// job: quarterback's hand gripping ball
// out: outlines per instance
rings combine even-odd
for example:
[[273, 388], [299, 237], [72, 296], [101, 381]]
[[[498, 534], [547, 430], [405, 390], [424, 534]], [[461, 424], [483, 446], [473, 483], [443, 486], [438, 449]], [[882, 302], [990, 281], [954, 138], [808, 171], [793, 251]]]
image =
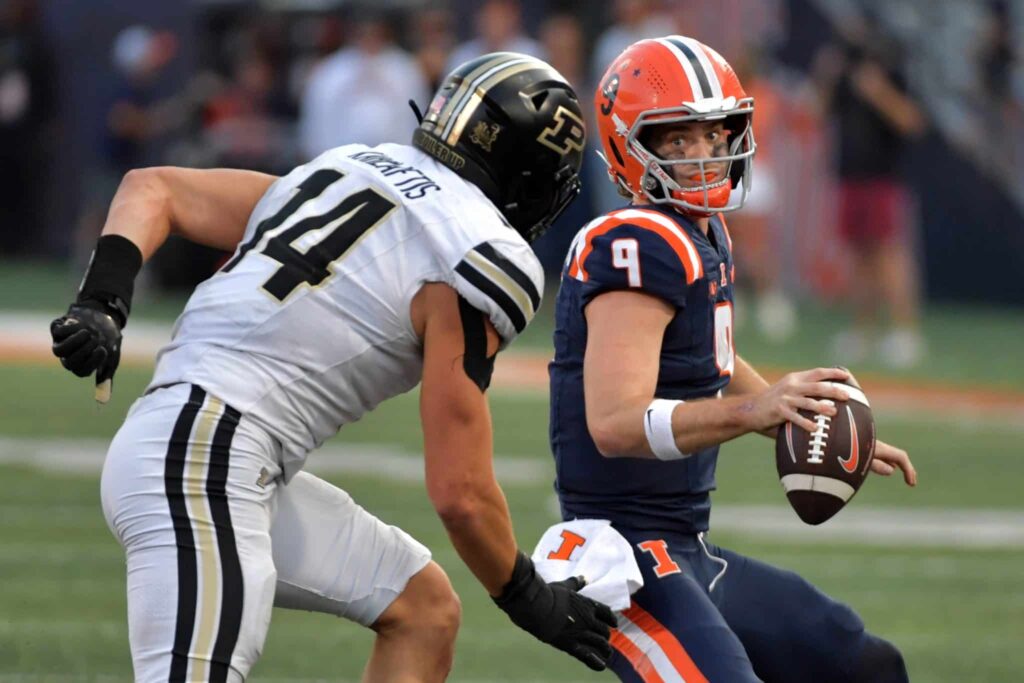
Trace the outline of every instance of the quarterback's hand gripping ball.
[[67, 313], [51, 322], [50, 330], [53, 342], [52, 349], [64, 367], [79, 377], [85, 377], [96, 372], [96, 401], [107, 404], [111, 396], [112, 380], [119, 363], [122, 337], [120, 327], [111, 315], [105, 312], [100, 304], [92, 306], [88, 300], [70, 305]]
[[833, 418], [801, 409], [800, 414], [815, 423], [816, 429], [811, 434], [790, 422], [783, 424], [776, 435], [776, 463], [779, 477], [790, 503], [800, 518], [807, 524], [816, 525], [828, 520], [847, 504], [862, 484], [869, 471], [875, 447], [875, 426], [870, 406], [864, 392], [854, 383], [841, 383], [851, 400], [843, 402], [835, 402], [837, 413]]

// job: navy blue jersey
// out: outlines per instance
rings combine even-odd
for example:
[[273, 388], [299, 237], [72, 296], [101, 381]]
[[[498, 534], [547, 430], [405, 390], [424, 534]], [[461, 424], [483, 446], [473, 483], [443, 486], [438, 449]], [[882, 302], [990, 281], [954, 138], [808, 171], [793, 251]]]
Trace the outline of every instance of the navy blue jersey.
[[662, 298], [677, 309], [663, 337], [656, 398], [688, 400], [715, 396], [728, 384], [734, 361], [732, 334], [733, 270], [730, 241], [723, 221], [713, 216], [707, 236], [686, 217], [672, 210], [646, 206], [616, 210], [587, 224], [575, 238], [564, 266], [556, 307], [555, 356], [550, 366], [550, 437], [557, 468], [556, 486], [564, 518], [591, 517], [608, 519], [631, 528], [667, 528], [688, 534], [707, 529], [718, 447], [704, 449], [685, 459], [673, 461], [633, 458], [604, 458], [597, 449], [587, 429], [583, 384], [583, 362], [587, 341], [586, 305], [601, 293], [617, 290], [637, 290]]

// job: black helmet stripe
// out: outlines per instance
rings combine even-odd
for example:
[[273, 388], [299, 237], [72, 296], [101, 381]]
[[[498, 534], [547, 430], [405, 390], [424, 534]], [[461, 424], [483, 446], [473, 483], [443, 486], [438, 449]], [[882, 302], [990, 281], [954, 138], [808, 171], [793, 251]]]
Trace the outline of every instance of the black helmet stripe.
[[691, 88], [696, 96], [698, 90], [694, 85], [698, 85], [701, 99], [705, 99], [715, 97], [705, 69], [692, 48], [675, 35], [657, 40], [670, 50], [676, 56], [690, 81]]
[[691, 51], [695, 54], [698, 60], [703, 67], [709, 81], [713, 96], [719, 98], [725, 97], [720, 80], [713, 66], [712, 61], [708, 53], [708, 48], [693, 38], [682, 36], [673, 36], [673, 38], [678, 40], [690, 47]]
[[[473, 98], [472, 96], [486, 83], [488, 89], [503, 80], [505, 76], [492, 80], [502, 74], [503, 70], [516, 65], [526, 64], [531, 67], [536, 64], [536, 60], [529, 57], [509, 58], [504, 56], [489, 64], [490, 67], [481, 73], [479, 69], [469, 76], [459, 87], [452, 99], [454, 103], [449, 111], [441, 136], [444, 140], [450, 135], [455, 124], [456, 120]], [[442, 125], [440, 119], [437, 125]]]

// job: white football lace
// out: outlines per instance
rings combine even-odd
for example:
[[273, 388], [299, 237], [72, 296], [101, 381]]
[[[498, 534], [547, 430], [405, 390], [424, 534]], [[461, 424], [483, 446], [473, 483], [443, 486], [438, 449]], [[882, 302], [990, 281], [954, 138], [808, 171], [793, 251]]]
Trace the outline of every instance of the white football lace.
[[[822, 414], [817, 414], [815, 418], [817, 429], [811, 434], [810, 448], [808, 452], [811, 457], [807, 461], [811, 463], [823, 463], [824, 449], [827, 444], [831, 423], [831, 418]], [[822, 401], [830, 405], [834, 405], [833, 401]]]

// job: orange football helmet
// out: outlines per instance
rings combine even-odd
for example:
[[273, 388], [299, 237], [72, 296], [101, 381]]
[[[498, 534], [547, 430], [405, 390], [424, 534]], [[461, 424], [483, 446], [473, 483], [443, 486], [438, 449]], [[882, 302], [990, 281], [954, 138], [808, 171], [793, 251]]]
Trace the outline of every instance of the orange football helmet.
[[[753, 99], [746, 94], [731, 66], [718, 53], [694, 39], [679, 35], [635, 42], [613, 61], [604, 76], [595, 97], [596, 119], [610, 178], [630, 194], [656, 204], [671, 204], [684, 213], [701, 216], [738, 209], [743, 205], [751, 183], [752, 160], [756, 147], [752, 130]], [[665, 159], [657, 157], [641, 143], [643, 127], [678, 122], [723, 120], [727, 133], [727, 155], [696, 159]], [[705, 163], [728, 162], [726, 178], [684, 188], [676, 182], [670, 170], [674, 164], [698, 165], [699, 178], [707, 178]], [[740, 184], [742, 192], [732, 192]]]

